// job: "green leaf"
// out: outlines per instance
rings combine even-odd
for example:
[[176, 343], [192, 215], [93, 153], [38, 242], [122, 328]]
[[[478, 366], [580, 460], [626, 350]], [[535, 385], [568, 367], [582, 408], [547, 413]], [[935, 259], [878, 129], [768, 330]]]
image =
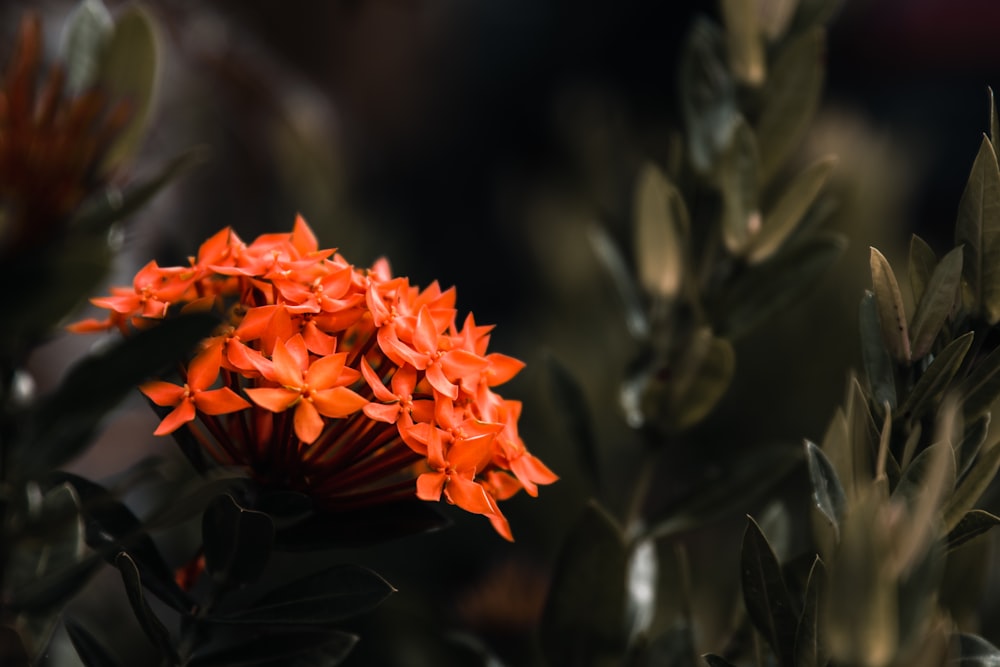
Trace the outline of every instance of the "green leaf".
[[71, 369], [55, 392], [42, 400], [30, 414], [28, 423], [13, 444], [15, 453], [11, 458], [11, 468], [15, 475], [29, 479], [64, 464], [82, 452], [90, 443], [105, 415], [139, 384], [184, 355], [209, 333], [218, 321], [213, 315], [197, 313], [165, 321], [157, 326], [137, 333], [112, 347], [92, 355], [79, 362]]
[[950, 665], [957, 667], [1000, 667], [1000, 650], [978, 635], [962, 633], [957, 636], [957, 648], [958, 658], [951, 661]]
[[772, 0], [762, 5], [758, 5], [758, 16], [763, 34], [769, 42], [773, 42], [784, 36], [790, 24], [799, 3], [798, 0]]
[[747, 247], [747, 261], [756, 264], [766, 260], [772, 256], [796, 230], [807, 212], [816, 200], [837, 160], [835, 156], [826, 156], [815, 162], [791, 180], [774, 205], [765, 213], [760, 231], [752, 237]]
[[685, 352], [684, 358], [669, 369], [674, 375], [666, 382], [657, 382], [659, 374], [643, 387], [642, 412], [646, 419], [658, 425], [667, 432], [678, 432], [691, 427], [703, 420], [720, 401], [730, 386], [735, 369], [735, 354], [730, 343], [726, 339], [714, 336], [706, 328], [696, 333]]
[[756, 130], [761, 159], [761, 182], [768, 185], [794, 150], [798, 148], [810, 124], [818, 106], [823, 85], [824, 67], [825, 36], [822, 28], [814, 28], [798, 36], [780, 51], [773, 65], [762, 95], [763, 104]]
[[1000, 523], [1000, 518], [986, 511], [976, 509], [966, 513], [948, 534], [945, 541], [947, 551], [951, 551], [972, 539], [987, 532]]
[[833, 527], [835, 536], [839, 536], [839, 525], [846, 509], [846, 495], [833, 465], [820, 448], [810, 441], [805, 440], [806, 457], [813, 490], [812, 495], [816, 506]]
[[956, 245], [963, 245], [963, 274], [971, 290], [973, 301], [970, 308], [975, 315], [980, 315], [990, 324], [996, 324], [1000, 318], [1000, 170], [994, 149], [985, 134], [960, 201], [955, 233]]
[[712, 310], [720, 326], [720, 334], [735, 340], [782, 313], [798, 300], [808, 294], [823, 277], [842, 254], [846, 246], [846, 241], [841, 236], [821, 234], [784, 248], [770, 260], [748, 270]]
[[73, 646], [85, 667], [119, 667], [121, 664], [110, 650], [74, 619], [66, 619], [64, 624], [66, 631]]
[[195, 653], [187, 663], [187, 667], [199, 667], [286, 666], [298, 665], [301, 661], [315, 658], [320, 665], [337, 665], [348, 655], [359, 639], [356, 635], [330, 628], [312, 629], [272, 627], [268, 628], [255, 628], [249, 636], [239, 635], [228, 641]]
[[959, 385], [959, 391], [962, 398], [963, 411], [967, 419], [971, 419], [988, 411], [993, 403], [1000, 395], [1000, 347], [992, 351], [984, 358], [977, 358], [971, 366], [969, 376]]
[[914, 233], [911, 237], [909, 252], [908, 274], [914, 303], [919, 304], [936, 266], [938, 262], [937, 256], [927, 243]]
[[134, 561], [126, 552], [121, 552], [115, 560], [115, 565], [120, 571], [130, 605], [143, 632], [160, 653], [170, 659], [175, 664], [180, 662], [174, 643], [168, 631], [161, 621], [152, 610], [145, 598], [139, 572]]
[[551, 354], [546, 354], [544, 360], [551, 389], [550, 393], [556, 408], [556, 415], [561, 421], [577, 451], [583, 469], [596, 489], [601, 489], [600, 459], [598, 445], [594, 434], [586, 397], [583, 388], [569, 370]]
[[757, 172], [759, 160], [756, 139], [751, 128], [742, 116], [738, 116], [730, 143], [720, 157], [715, 176], [722, 199], [722, 230], [723, 242], [730, 253], [737, 256], [742, 255], [752, 235], [758, 231], [761, 224], [761, 215], [758, 202], [759, 188]]
[[891, 411], [897, 407], [897, 395], [895, 381], [895, 366], [887, 348], [882, 333], [876, 300], [873, 292], [866, 290], [859, 304], [859, 324], [862, 356], [866, 379], [874, 400], [879, 405], [888, 404]]
[[290, 526], [283, 526], [276, 532], [274, 549], [282, 551], [301, 551], [368, 546], [407, 536], [440, 530], [450, 525], [450, 521], [427, 502], [414, 498], [385, 505], [337, 513], [329, 512], [313, 513], [309, 517]]
[[924, 408], [933, 403], [948, 387], [957, 372], [971, 345], [974, 333], [970, 331], [955, 339], [942, 350], [921, 376], [901, 407], [900, 412], [912, 420], [920, 417]]
[[825, 566], [817, 555], [809, 572], [805, 592], [803, 610], [799, 618], [795, 638], [795, 667], [826, 667], [827, 660], [820, 636], [821, 601], [826, 583], [826, 577]]
[[777, 658], [779, 667], [792, 667], [794, 663], [794, 646], [798, 621], [794, 605], [781, 573], [781, 567], [766, 538], [753, 518], [748, 516], [748, 522], [743, 538], [741, 554], [741, 571], [744, 602], [749, 616], [755, 627], [769, 643]]
[[883, 338], [887, 348], [895, 359], [902, 362], [909, 363], [911, 356], [910, 338], [908, 333], [907, 320], [901, 293], [893, 271], [888, 261], [876, 248], [870, 247], [870, 263], [873, 286]]
[[997, 150], [998, 142], [1000, 142], [1000, 121], [998, 121], [997, 109], [995, 99], [994, 93], [991, 87], [987, 87], [989, 104], [989, 115], [990, 137], [995, 153]]
[[962, 272], [963, 252], [961, 248], [955, 248], [944, 257], [934, 269], [910, 324], [911, 353], [913, 359], [920, 359], [929, 352], [946, 319], [951, 312], [959, 294], [959, 288]]
[[704, 654], [702, 657], [709, 667], [734, 667], [732, 664], [721, 657], [713, 654]]
[[127, 100], [131, 113], [131, 118], [104, 157], [104, 169], [110, 170], [135, 153], [141, 143], [148, 120], [156, 86], [159, 51], [158, 38], [152, 19], [146, 11], [139, 6], [133, 5], [127, 9], [117, 18], [112, 36], [106, 46], [97, 83], [115, 100]]
[[947, 442], [939, 442], [929, 446], [919, 453], [907, 467], [902, 471], [902, 476], [891, 494], [893, 499], [904, 499], [911, 507], [916, 504], [921, 494], [927, 492], [928, 480], [930, 475], [939, 473], [939, 468], [944, 471], [945, 479], [944, 487], [948, 492], [954, 488], [955, 480], [955, 461], [952, 452], [952, 445]]
[[766, 63], [763, 38], [758, 21], [758, 9], [756, 5], [742, 0], [722, 0], [720, 7], [726, 29], [727, 47], [730, 68], [739, 83], [751, 86], [758, 86], [764, 82], [766, 75]]
[[541, 622], [540, 636], [543, 653], [552, 667], [565, 667], [592, 662], [601, 658], [619, 658], [625, 650], [628, 636], [625, 618], [627, 548], [620, 526], [595, 502], [591, 501], [561, 547]]
[[672, 302], [680, 290], [684, 273], [682, 236], [690, 227], [686, 207], [680, 193], [654, 164], [646, 163], [640, 168], [633, 200], [635, 253], [640, 283], [647, 292], [657, 298]]
[[237, 587], [256, 581], [261, 575], [270, 559], [275, 530], [271, 518], [263, 513], [246, 509], [237, 504], [231, 495], [226, 494], [216, 498], [204, 512], [202, 524], [202, 539], [207, 569], [217, 583], [227, 587]]
[[973, 506], [995, 477], [1000, 466], [1000, 445], [994, 444], [985, 451], [981, 452], [944, 506], [944, 520], [945, 528], [950, 531], [954, 529], [965, 515]]
[[698, 17], [690, 29], [681, 55], [680, 70], [680, 101], [689, 158], [695, 170], [704, 174], [710, 173], [719, 155], [729, 143], [737, 118], [735, 85], [726, 62], [724, 38], [718, 27], [706, 18]]
[[32, 662], [26, 650], [22, 639], [17, 632], [12, 628], [4, 626], [0, 626], [0, 663], [6, 667], [31, 667]]
[[619, 249], [614, 241], [602, 226], [592, 225], [587, 228], [588, 238], [600, 263], [604, 266], [616, 287], [622, 300], [625, 310], [625, 321], [627, 329], [636, 340], [645, 340], [648, 336], [650, 327], [638, 288]]
[[375, 572], [362, 567], [347, 565], [337, 565], [306, 576], [280, 586], [250, 603], [245, 603], [237, 610], [213, 615], [208, 618], [211, 622], [230, 624], [265, 623], [273, 625], [327, 625], [368, 612], [377, 606], [396, 590]]
[[78, 94], [95, 83], [98, 76], [101, 61], [114, 29], [113, 19], [101, 0], [82, 0], [66, 19], [60, 47], [60, 60], [66, 64], [66, 88], [69, 93]]
[[957, 478], [961, 480], [969, 469], [987, 438], [991, 421], [991, 414], [987, 412], [970, 423], [966, 425], [963, 435], [955, 449]]

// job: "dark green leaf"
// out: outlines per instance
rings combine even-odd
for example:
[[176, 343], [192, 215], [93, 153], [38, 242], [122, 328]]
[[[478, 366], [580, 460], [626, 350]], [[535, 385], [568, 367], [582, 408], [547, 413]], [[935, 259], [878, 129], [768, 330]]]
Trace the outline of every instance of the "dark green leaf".
[[764, 82], [766, 73], [765, 48], [758, 17], [761, 12], [756, 5], [739, 0], [724, 0], [721, 4], [722, 17], [726, 28], [727, 46], [730, 68], [740, 83], [751, 86], [758, 86]]
[[259, 578], [269, 561], [274, 537], [274, 526], [270, 517], [264, 513], [246, 509], [238, 505], [231, 495], [226, 494], [216, 498], [204, 512], [202, 526], [202, 537], [207, 570], [212, 574], [216, 582], [222, 585], [235, 587], [254, 582]]
[[1000, 347], [991, 352], [984, 358], [977, 358], [971, 366], [971, 371], [966, 379], [961, 383], [959, 390], [962, 397], [963, 412], [968, 420], [986, 412], [1000, 395]]
[[734, 667], [732, 664], [721, 657], [713, 654], [704, 654], [702, 657], [709, 666], [710, 667]]
[[987, 438], [991, 421], [991, 413], [985, 413], [971, 423], [967, 424], [962, 438], [955, 449], [957, 478], [961, 480], [969, 469]]
[[988, 138], [984, 135], [959, 205], [958, 218], [956, 225], [956, 245], [963, 245], [963, 273], [972, 292], [973, 302], [970, 307], [974, 314], [983, 316], [990, 324], [996, 324], [1000, 317], [1000, 170], [995, 152]]
[[947, 388], [957, 372], [971, 345], [973, 338], [973, 332], [969, 332], [957, 338], [947, 345], [934, 359], [930, 366], [923, 373], [901, 407], [899, 412], [911, 419], [920, 417], [925, 407], [933, 406], [935, 401]]
[[806, 455], [810, 477], [813, 489], [813, 498], [816, 506], [833, 527], [835, 535], [839, 535], [839, 524], [844, 514], [846, 506], [846, 498], [844, 490], [833, 466], [821, 449], [810, 441], [806, 440], [805, 445]]
[[959, 293], [958, 288], [961, 280], [963, 256], [961, 248], [955, 248], [945, 256], [935, 268], [926, 286], [923, 296], [919, 302], [910, 325], [911, 350], [913, 359], [920, 359], [929, 352], [946, 319], [953, 308]]
[[160, 653], [172, 660], [174, 664], [179, 662], [174, 643], [168, 631], [162, 622], [151, 609], [145, 598], [139, 572], [134, 561], [126, 552], [121, 552], [115, 560], [115, 565], [120, 571], [130, 605], [140, 626], [147, 637]]
[[738, 338], [780, 314], [799, 299], [810, 292], [842, 254], [847, 243], [842, 237], [822, 233], [785, 248], [772, 259], [747, 271], [713, 310], [720, 325], [720, 333], [733, 340]]
[[624, 652], [628, 636], [625, 619], [627, 547], [620, 526], [595, 502], [591, 501], [561, 547], [541, 623], [540, 634], [542, 649], [550, 665], [557, 667], [584, 664], [601, 657], [617, 658]]
[[909, 252], [908, 274], [912, 295], [915, 303], [919, 304], [932, 274], [938, 262], [937, 256], [927, 243], [914, 233], [911, 237]]
[[111, 15], [101, 0], [82, 0], [66, 20], [60, 51], [62, 62], [66, 63], [66, 86], [69, 93], [77, 94], [94, 84], [98, 75], [99, 67], [114, 26]]
[[962, 633], [957, 636], [957, 649], [958, 657], [948, 664], [958, 667], [1000, 667], [1000, 650], [980, 636]]
[[720, 154], [729, 143], [736, 121], [736, 88], [726, 62], [724, 37], [718, 27], [703, 17], [699, 17], [691, 27], [681, 55], [680, 72], [680, 104], [686, 132], [689, 159], [698, 172], [709, 173]]
[[820, 621], [823, 590], [826, 584], [826, 573], [822, 560], [817, 556], [814, 561], [807, 580], [802, 613], [799, 618], [795, 639], [795, 667], [826, 667], [827, 661], [820, 635]]
[[909, 363], [911, 357], [910, 337], [908, 332], [907, 319], [900, 290], [892, 268], [882, 253], [872, 246], [870, 252], [870, 264], [873, 286], [883, 338], [887, 349], [897, 361]]
[[995, 444], [984, 452], [981, 452], [944, 506], [944, 518], [945, 528], [950, 531], [954, 529], [965, 515], [973, 506], [995, 477], [1000, 466], [1000, 444]]
[[991, 87], [987, 87], [988, 94], [989, 110], [990, 139], [995, 152], [1000, 141], [1000, 120], [998, 120], [997, 110], [994, 93]]
[[207, 336], [218, 321], [213, 315], [198, 313], [165, 321], [157, 326], [135, 334], [110, 348], [90, 356], [75, 365], [54, 393], [42, 400], [31, 414], [29, 423], [14, 445], [17, 454], [11, 458], [13, 472], [23, 478], [30, 478], [62, 465], [83, 451], [89, 444], [104, 416], [139, 384], [193, 348], [198, 341]]
[[450, 525], [450, 521], [425, 501], [415, 499], [341, 513], [314, 513], [304, 520], [287, 527], [282, 527], [276, 532], [274, 549], [284, 551], [298, 551], [367, 546], [406, 536], [439, 530]]
[[792, 32], [818, 25], [824, 24], [831, 19], [835, 13], [843, 3], [843, 0], [799, 0], [795, 17], [793, 21]]
[[210, 621], [227, 624], [266, 623], [274, 625], [328, 625], [369, 611], [377, 606], [396, 590], [377, 574], [365, 568], [346, 565], [338, 565], [290, 582], [271, 591], [260, 598], [234, 611], [221, 613], [210, 617]]
[[737, 256], [742, 255], [753, 232], [761, 226], [761, 216], [758, 199], [759, 195], [758, 170], [759, 159], [755, 137], [751, 128], [742, 116], [738, 116], [729, 146], [720, 157], [715, 177], [723, 202], [722, 225], [723, 242], [730, 253]]
[[631, 335], [638, 340], [644, 340], [649, 334], [649, 324], [639, 291], [626, 262], [615, 242], [604, 228], [598, 225], [591, 225], [587, 230], [590, 243], [598, 259], [608, 273], [619, 293], [625, 309], [625, 324]]
[[12, 628], [4, 626], [0, 626], [0, 665], [4, 665], [4, 667], [31, 667], [32, 661], [28, 655], [23, 642], [17, 631]]
[[328, 628], [317, 629], [277, 628], [255, 629], [250, 636], [239, 635], [224, 643], [196, 653], [186, 664], [190, 667], [260, 667], [272, 665], [279, 666], [306, 664], [302, 662], [311, 658], [325, 660], [316, 664], [336, 665], [348, 655], [359, 639], [356, 635]]
[[799, 146], [812, 120], [818, 105], [823, 84], [825, 39], [824, 31], [820, 28], [814, 28], [802, 34], [787, 44], [777, 56], [763, 91], [763, 106], [757, 125], [758, 144], [760, 148], [762, 184], [769, 183], [787, 159]]
[[66, 619], [64, 625], [71, 642], [81, 660], [86, 667], [118, 667], [122, 664], [114, 657], [113, 653], [88, 631], [73, 619]]
[[673, 300], [680, 290], [684, 273], [683, 258], [684, 245], [682, 238], [690, 226], [686, 207], [679, 191], [653, 163], [645, 163], [639, 172], [635, 189], [633, 206], [635, 254], [639, 280], [646, 293], [667, 301]]
[[952, 445], [947, 442], [939, 442], [929, 446], [919, 453], [913, 460], [902, 472], [902, 476], [891, 494], [894, 499], [904, 499], [912, 507], [917, 501], [918, 496], [927, 490], [929, 475], [934, 474], [938, 467], [943, 465], [945, 470], [945, 479], [944, 488], [947, 492], [954, 488], [955, 478], [955, 465], [952, 453]]
[[768, 642], [778, 659], [780, 667], [792, 667], [794, 663], [794, 647], [798, 620], [794, 605], [783, 578], [780, 565], [766, 538], [753, 518], [748, 516], [748, 524], [744, 534], [741, 552], [741, 576], [744, 600], [749, 617], [757, 629]]
[[589, 417], [590, 413], [583, 388], [569, 370], [550, 353], [544, 357], [550, 383], [550, 391], [558, 415], [561, 419], [578, 454], [584, 471], [588, 476], [596, 489], [601, 489], [600, 462], [598, 446]]
[[949, 532], [945, 540], [946, 548], [949, 552], [972, 539], [987, 532], [1000, 523], [1000, 518], [983, 510], [971, 510], [965, 514], [955, 527]]
[[873, 397], [877, 405], [889, 405], [890, 411], [897, 407], [897, 395], [895, 383], [895, 366], [884, 341], [879, 320], [878, 310], [874, 293], [867, 290], [859, 303], [859, 324], [861, 343], [861, 348], [866, 379]]

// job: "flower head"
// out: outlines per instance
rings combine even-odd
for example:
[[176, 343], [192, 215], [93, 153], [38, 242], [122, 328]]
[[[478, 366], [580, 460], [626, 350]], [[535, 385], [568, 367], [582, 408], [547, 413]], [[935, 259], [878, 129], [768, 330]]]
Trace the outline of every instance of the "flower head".
[[181, 384], [156, 379], [141, 389], [157, 405], [172, 408], [155, 431], [161, 435], [187, 428], [218, 464], [243, 466], [262, 483], [307, 493], [320, 508], [341, 511], [415, 497], [429, 501], [445, 500], [470, 512], [486, 516], [501, 536], [513, 538], [498, 504], [523, 488], [531, 495], [558, 478], [540, 460], [528, 453], [516, 429], [522, 404], [503, 398], [492, 389], [515, 375], [524, 365], [511, 357], [487, 351], [491, 327], [476, 325], [471, 315], [456, 327], [455, 292], [434, 284], [422, 290], [404, 278], [392, 276], [384, 259], [368, 270], [357, 269], [333, 250], [321, 250], [306, 222], [299, 216], [291, 234], [266, 234], [247, 245], [228, 227], [207, 240], [185, 267], [161, 267], [152, 261], [138, 273], [131, 288], [114, 288], [111, 296], [91, 300], [110, 312], [106, 320], [89, 320], [73, 327], [79, 331], [118, 329], [125, 333], [150, 326], [181, 309], [215, 307], [226, 313], [226, 321], [183, 368]]

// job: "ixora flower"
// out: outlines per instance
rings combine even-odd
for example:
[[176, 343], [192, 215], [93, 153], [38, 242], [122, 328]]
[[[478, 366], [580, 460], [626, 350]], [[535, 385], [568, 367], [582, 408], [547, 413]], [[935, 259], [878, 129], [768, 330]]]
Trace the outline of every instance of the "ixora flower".
[[111, 145], [131, 116], [130, 106], [124, 102], [110, 104], [107, 95], [96, 87], [72, 95], [66, 94], [66, 70], [58, 66], [51, 68], [38, 91], [41, 46], [41, 24], [37, 15], [29, 12], [22, 21], [14, 51], [0, 86], [0, 253], [23, 250], [51, 238], [53, 226], [65, 220], [108, 176], [102, 172], [101, 163]]
[[517, 429], [522, 404], [499, 396], [493, 389], [518, 373], [524, 363], [506, 355], [487, 352], [492, 326], [477, 325], [471, 313], [457, 326], [454, 288], [442, 291], [436, 282], [423, 290], [410, 285], [405, 277], [392, 277], [385, 259], [366, 270], [356, 269], [333, 250], [320, 250], [313, 233], [300, 215], [291, 233], [263, 235], [247, 245], [228, 227], [206, 240], [186, 267], [160, 267], [153, 261], [138, 272], [131, 288], [114, 288], [111, 296], [91, 300], [111, 312], [106, 320], [86, 320], [70, 327], [78, 333], [118, 329], [125, 334], [151, 326], [177, 310], [218, 308], [226, 321], [181, 370], [179, 384], [156, 379], [140, 388], [153, 403], [170, 410], [155, 431], [159, 436], [186, 428], [218, 464], [243, 466], [263, 484], [307, 493], [321, 510], [347, 511], [416, 496], [429, 502], [443, 499], [468, 511], [486, 516], [500, 535], [512, 540], [511, 530], [497, 503], [522, 490], [536, 497], [538, 485], [553, 483], [558, 477], [526, 449]]

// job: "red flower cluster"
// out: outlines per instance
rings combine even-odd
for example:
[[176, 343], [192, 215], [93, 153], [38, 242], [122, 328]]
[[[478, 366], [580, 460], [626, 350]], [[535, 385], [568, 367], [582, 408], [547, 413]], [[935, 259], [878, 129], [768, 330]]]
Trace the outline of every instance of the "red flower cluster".
[[503, 398], [492, 390], [518, 373], [524, 364], [511, 357], [486, 351], [492, 326], [477, 325], [471, 314], [457, 327], [454, 288], [442, 291], [436, 283], [421, 291], [402, 277], [392, 277], [385, 259], [368, 270], [357, 270], [333, 250], [320, 250], [312, 232], [300, 216], [290, 234], [267, 234], [246, 245], [229, 227], [209, 238], [185, 267], [160, 267], [153, 261], [138, 272], [131, 288], [112, 288], [112, 295], [91, 301], [111, 312], [107, 320], [84, 320], [70, 328], [78, 332], [119, 329], [124, 333], [150, 326], [173, 310], [224, 307], [228, 322], [206, 341], [182, 371], [182, 385], [153, 380], [140, 388], [155, 404], [173, 408], [155, 431], [160, 436], [187, 427], [219, 464], [245, 466], [260, 481], [308, 493], [321, 508], [340, 511], [412, 497], [435, 502], [442, 497], [468, 511], [487, 516], [499, 534], [512, 540], [510, 529], [497, 503], [523, 489], [534, 497], [539, 484], [553, 483], [558, 478], [524, 447], [517, 428], [522, 403]]

